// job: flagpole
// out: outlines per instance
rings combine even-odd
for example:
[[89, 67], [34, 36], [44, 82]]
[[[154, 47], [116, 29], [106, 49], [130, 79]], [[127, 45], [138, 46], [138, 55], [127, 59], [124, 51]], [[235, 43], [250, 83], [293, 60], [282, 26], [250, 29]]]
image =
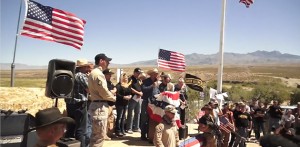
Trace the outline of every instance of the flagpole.
[[222, 9], [221, 23], [220, 40], [219, 57], [219, 61], [218, 74], [218, 78], [217, 91], [218, 93], [222, 93], [222, 83], [223, 69], [223, 65], [224, 43], [225, 21], [226, 4], [226, 0], [223, 0]]
[[10, 86], [13, 87], [14, 87], [14, 79], [15, 75], [14, 71], [15, 67], [15, 61], [16, 51], [18, 39], [19, 28], [20, 16], [21, 16], [22, 2], [24, 0], [19, 0], [21, 1], [19, 11], [18, 21], [17, 25], [17, 29], [15, 43], [14, 48], [13, 61], [11, 65], [11, 81]]

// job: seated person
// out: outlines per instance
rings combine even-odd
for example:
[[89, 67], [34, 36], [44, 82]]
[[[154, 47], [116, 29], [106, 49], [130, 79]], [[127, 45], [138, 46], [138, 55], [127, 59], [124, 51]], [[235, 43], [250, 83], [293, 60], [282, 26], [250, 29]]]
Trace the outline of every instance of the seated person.
[[35, 146], [36, 147], [47, 147], [47, 146], [55, 144], [64, 134], [66, 130], [66, 124], [73, 123], [75, 123], [73, 119], [69, 117], [65, 117], [62, 115], [57, 107], [51, 107], [53, 108], [49, 108], [42, 110], [38, 111], [35, 116], [35, 118], [36, 126], [28, 131], [36, 130], [37, 136], [38, 136], [38, 140]]

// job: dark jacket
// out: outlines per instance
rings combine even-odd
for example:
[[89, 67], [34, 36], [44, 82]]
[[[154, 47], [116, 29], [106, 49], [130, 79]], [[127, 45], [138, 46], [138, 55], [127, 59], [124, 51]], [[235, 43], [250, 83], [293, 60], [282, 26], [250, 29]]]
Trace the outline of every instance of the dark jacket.
[[121, 87], [121, 83], [118, 83], [116, 86], [117, 91], [116, 96], [116, 105], [121, 105], [125, 106], [123, 105], [128, 105], [128, 101], [130, 101], [125, 99], [122, 97], [129, 95], [131, 95], [131, 86], [129, 86], [126, 88], [122, 86]]
[[144, 80], [142, 86], [142, 90], [143, 94], [142, 98], [144, 101], [148, 101], [148, 98], [153, 96], [153, 86], [152, 86], [154, 82], [151, 78], [148, 78]]

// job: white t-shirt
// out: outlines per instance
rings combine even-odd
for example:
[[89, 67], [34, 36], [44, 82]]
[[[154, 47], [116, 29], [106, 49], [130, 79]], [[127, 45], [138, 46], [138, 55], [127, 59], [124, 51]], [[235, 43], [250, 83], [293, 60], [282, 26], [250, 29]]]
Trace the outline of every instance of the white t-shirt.
[[219, 126], [220, 126], [220, 122], [218, 114], [219, 114], [219, 110], [220, 109], [216, 108], [214, 109], [213, 110], [214, 117], [215, 123]]

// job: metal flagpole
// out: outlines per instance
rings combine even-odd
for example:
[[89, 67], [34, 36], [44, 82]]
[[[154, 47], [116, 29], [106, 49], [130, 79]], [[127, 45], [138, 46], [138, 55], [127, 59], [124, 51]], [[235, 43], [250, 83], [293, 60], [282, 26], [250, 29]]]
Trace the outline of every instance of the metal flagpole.
[[224, 47], [224, 43], [225, 21], [226, 4], [226, 0], [223, 0], [222, 10], [221, 23], [220, 41], [219, 56], [219, 61], [218, 74], [218, 78], [217, 91], [218, 93], [222, 93], [222, 84], [223, 68], [223, 61]]
[[11, 81], [10, 86], [13, 87], [14, 87], [14, 82], [15, 72], [14, 74], [15, 62], [16, 50], [19, 32], [19, 26], [21, 13], [22, 5], [22, 1], [24, 0], [19, 0], [21, 1], [19, 11], [18, 21], [17, 25], [17, 29], [15, 43], [14, 48], [13, 61], [11, 65]]

